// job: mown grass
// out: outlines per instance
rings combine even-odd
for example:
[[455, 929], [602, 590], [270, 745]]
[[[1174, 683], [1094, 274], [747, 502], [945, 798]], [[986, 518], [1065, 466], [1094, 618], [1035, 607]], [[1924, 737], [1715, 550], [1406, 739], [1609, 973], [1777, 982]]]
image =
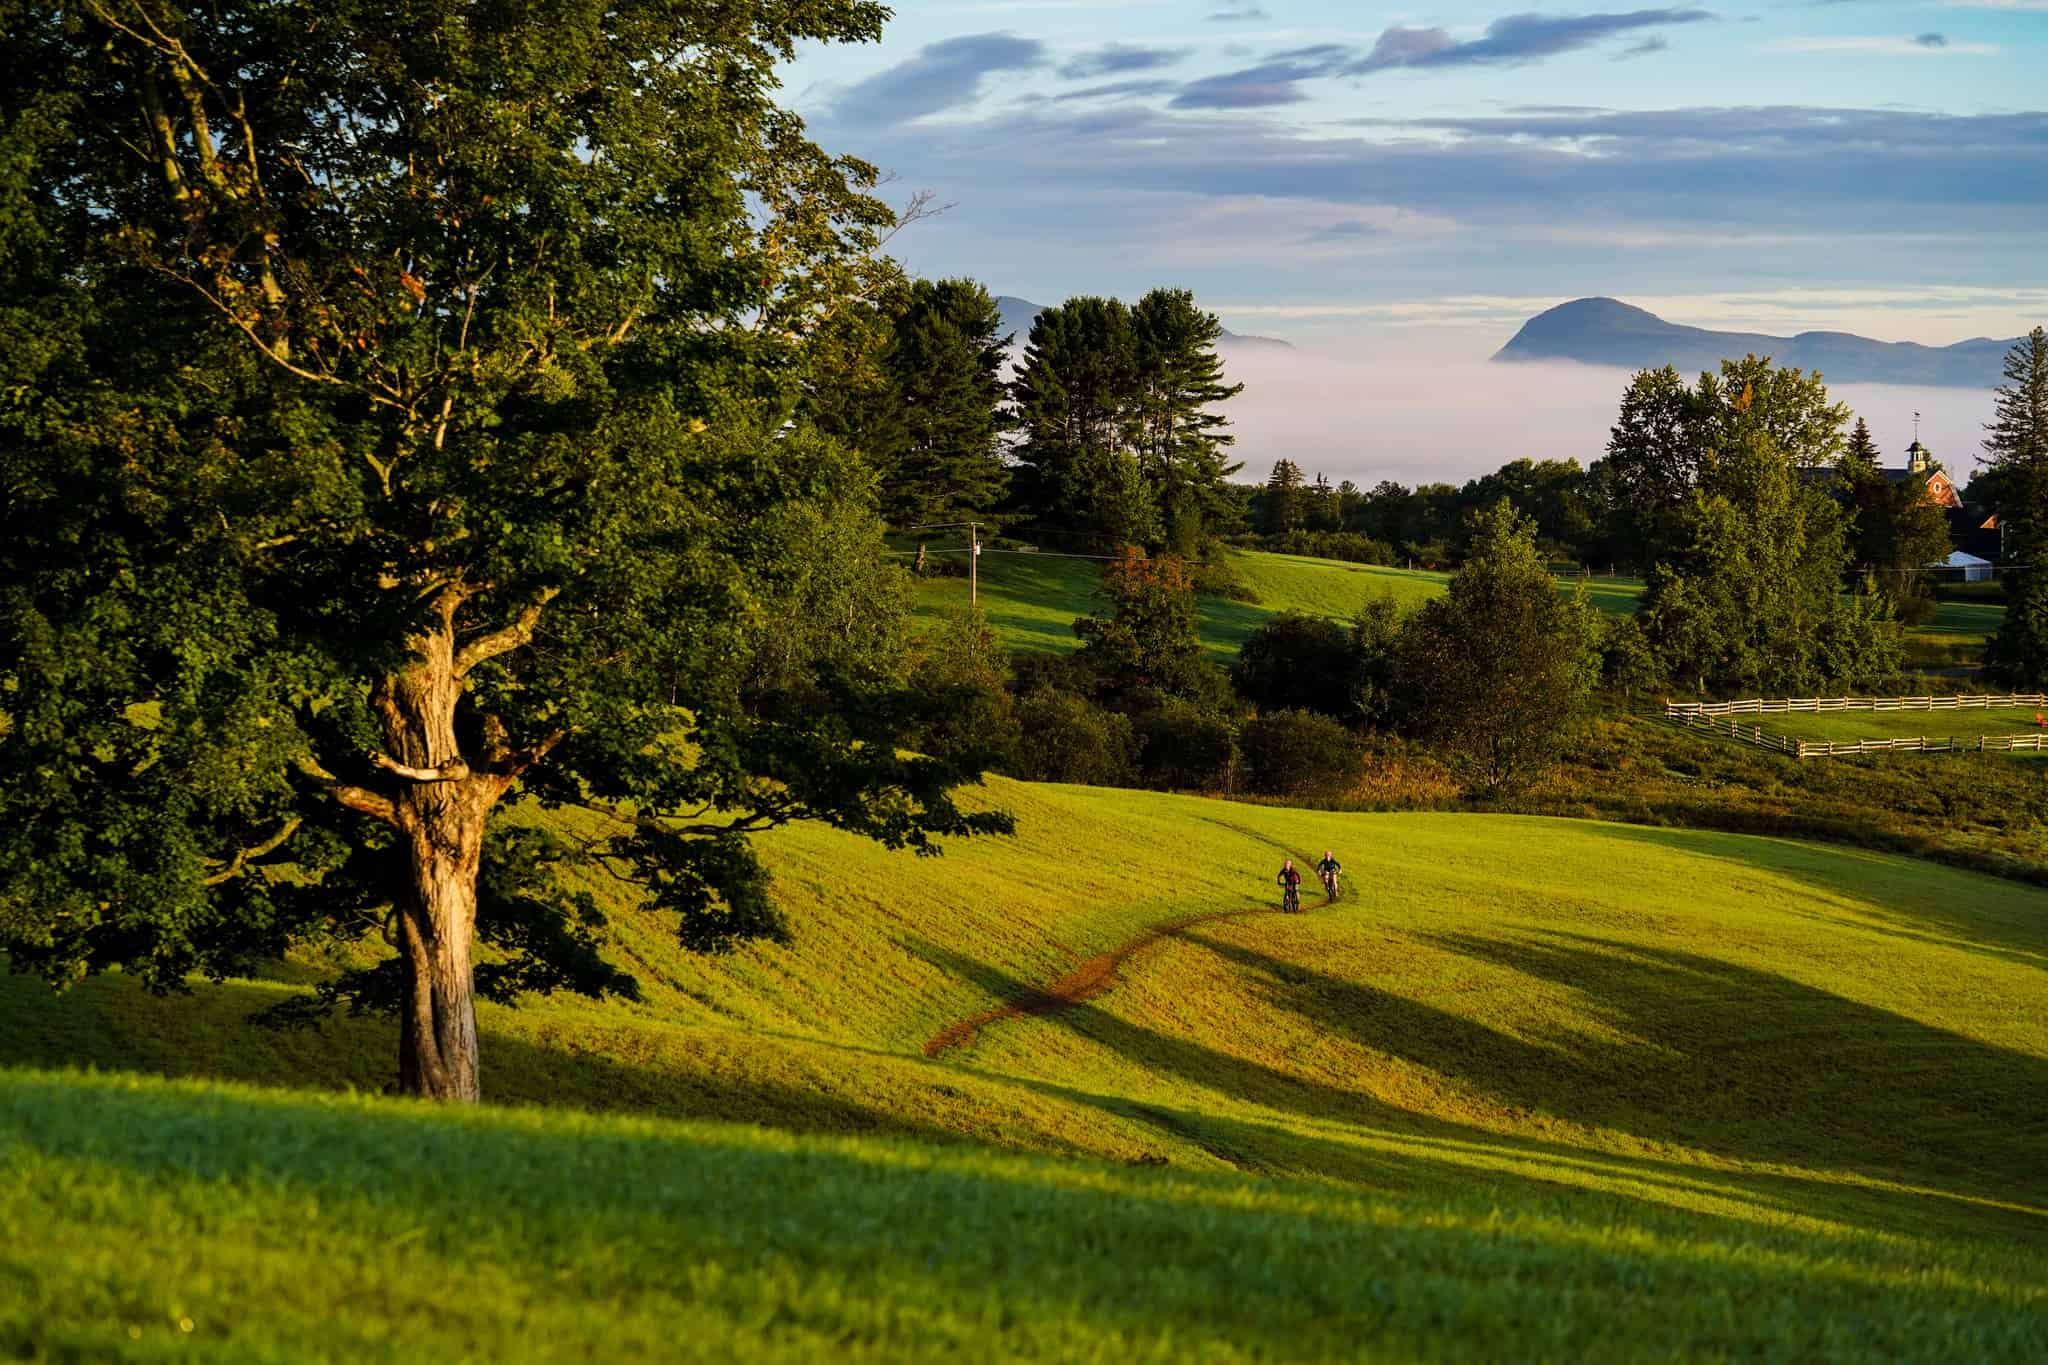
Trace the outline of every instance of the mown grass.
[[1603, 1200], [1595, 1221], [1552, 1201], [1505, 1209], [1483, 1185], [1430, 1201], [1401, 1201], [1366, 1191], [1033, 1160], [879, 1140], [800, 1140], [755, 1129], [503, 1111], [451, 1115], [393, 1102], [29, 1073], [0, 1082], [0, 1219], [38, 1235], [0, 1243], [0, 1343], [17, 1359], [361, 1359], [1034, 1360], [1890, 1358], [2026, 1360], [2048, 1346], [2029, 1260], [1865, 1234], [1762, 1226]]
[[[1229, 559], [1238, 576], [1258, 597], [1255, 603], [1204, 595], [1199, 604], [1199, 632], [1211, 659], [1227, 664], [1257, 626], [1277, 613], [1295, 611], [1342, 620], [1352, 619], [1368, 598], [1391, 594], [1405, 611], [1444, 591], [1448, 573], [1401, 569], [1254, 551], [1229, 551]], [[1097, 593], [1101, 561], [1036, 554], [990, 552], [983, 556], [978, 574], [978, 599], [1002, 644], [1013, 653], [1062, 652], [1079, 647], [1072, 621], [1102, 609]], [[916, 581], [915, 598], [917, 614], [929, 620], [968, 604], [966, 576], [934, 575]], [[1638, 580], [1596, 578], [1585, 581], [1590, 601], [1602, 610], [1623, 614], [1635, 611], [1643, 588]], [[1560, 578], [1560, 591], [1576, 591], [1579, 578]]]
[[[57, 1001], [20, 979], [0, 987], [0, 1060], [19, 1068], [83, 1064], [206, 1079], [185, 1089], [15, 1071], [0, 1102], [0, 1223], [41, 1232], [0, 1252], [0, 1345], [28, 1358], [162, 1353], [192, 1334], [252, 1357], [359, 1358], [365, 1353], [803, 1357], [1796, 1358], [2029, 1358], [2048, 1348], [2048, 1117], [2048, 892], [1887, 854], [1724, 834], [1493, 815], [1323, 813], [994, 781], [988, 797], [1020, 815], [1020, 835], [912, 861], [826, 830], [784, 830], [766, 842], [796, 942], [694, 959], [598, 880], [647, 1001], [609, 1009], [561, 1000], [483, 1012], [486, 1090], [527, 1110], [451, 1116], [303, 1088], [374, 1088], [391, 1072], [389, 1027], [357, 1020], [314, 1034], [261, 1034], [242, 1016], [294, 985], [274, 979], [159, 1003], [110, 978]], [[927, 1059], [923, 1045], [947, 1023], [1007, 1002], [1139, 933], [1226, 911], [1246, 914], [1179, 927], [1126, 963], [1117, 988], [1068, 1012], [989, 1024], [968, 1048]], [[1269, 914], [1273, 865], [1330, 846], [1347, 862], [1350, 896], [1298, 918]], [[302, 1088], [292, 1096], [219, 1087], [218, 1078]], [[549, 813], [567, 833], [595, 816]]]
[[2037, 708], [1986, 708], [1931, 711], [1849, 711], [1820, 714], [1789, 714], [1754, 718], [1765, 727], [1797, 738], [1843, 740], [1902, 737], [1955, 738], [1961, 739], [2038, 732]]

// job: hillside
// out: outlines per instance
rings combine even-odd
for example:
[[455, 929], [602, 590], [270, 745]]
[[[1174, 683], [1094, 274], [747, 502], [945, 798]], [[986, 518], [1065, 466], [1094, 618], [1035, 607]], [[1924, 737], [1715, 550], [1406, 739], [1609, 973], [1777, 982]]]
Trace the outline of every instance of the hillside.
[[[1204, 595], [1199, 604], [1200, 633], [1212, 660], [1228, 664], [1258, 624], [1285, 610], [1349, 620], [1368, 597], [1390, 593], [1406, 610], [1443, 591], [1450, 574], [1251, 551], [1232, 551], [1229, 558], [1238, 576], [1259, 598], [1251, 603]], [[1076, 618], [1096, 611], [1100, 564], [1093, 560], [1029, 554], [984, 554], [978, 573], [979, 600], [1001, 642], [1012, 652], [1062, 652], [1079, 647], [1071, 625]], [[968, 586], [964, 576], [931, 576], [916, 583], [917, 611], [927, 619], [967, 604]], [[1602, 610], [1632, 613], [1642, 585], [1630, 580], [1596, 579], [1588, 584], [1590, 600]], [[1577, 579], [1560, 579], [1560, 591], [1576, 590]], [[964, 564], [964, 553], [950, 557]]]
[[[647, 1000], [613, 1008], [550, 1000], [483, 1012], [485, 1087], [497, 1102], [547, 1107], [455, 1116], [372, 1100], [5, 1073], [0, 1097], [0, 1221], [49, 1230], [39, 1253], [0, 1247], [0, 1343], [19, 1355], [154, 1354], [182, 1332], [275, 1356], [318, 1320], [329, 1358], [349, 1358], [394, 1329], [416, 1353], [545, 1355], [596, 1332], [610, 1353], [938, 1358], [999, 1340], [1015, 1358], [1251, 1357], [1355, 1358], [1362, 1338], [1399, 1357], [2033, 1356], [2047, 1348], [2048, 1125], [2035, 1101], [2048, 1079], [2048, 894], [1896, 857], [1750, 837], [1499, 816], [1329, 814], [994, 780], [986, 797], [1017, 812], [1021, 833], [915, 861], [822, 829], [785, 830], [764, 841], [796, 942], [695, 959], [595, 878]], [[242, 1017], [290, 984], [247, 981], [164, 1002], [103, 978], [54, 1003], [36, 982], [0, 982], [0, 1065], [79, 1065], [311, 1089], [375, 1089], [390, 1070], [387, 1026], [347, 1020], [316, 1034], [263, 1034]], [[1354, 895], [1300, 918], [1269, 912], [1271, 865], [1327, 846], [1348, 858]], [[1018, 1002], [1043, 1012], [954, 1027]], [[590, 815], [539, 817], [572, 834]]]
[[1493, 358], [1497, 362], [1560, 360], [1633, 369], [1674, 365], [1682, 374], [1717, 369], [1721, 360], [1753, 353], [1771, 358], [1779, 365], [1821, 371], [1830, 382], [1939, 386], [1988, 389], [1999, 383], [2001, 362], [2014, 341], [1977, 338], [1938, 348], [1907, 342], [1882, 342], [1842, 332], [1808, 331], [1789, 337], [1711, 330], [1670, 323], [1650, 312], [1610, 298], [1583, 298], [1561, 304], [1529, 319]]

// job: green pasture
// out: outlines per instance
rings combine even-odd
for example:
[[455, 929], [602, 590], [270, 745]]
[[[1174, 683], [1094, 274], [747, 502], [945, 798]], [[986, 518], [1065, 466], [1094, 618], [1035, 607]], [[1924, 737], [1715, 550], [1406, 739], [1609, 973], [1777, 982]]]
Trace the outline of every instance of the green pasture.
[[[2048, 892], [1894, 856], [1734, 835], [1504, 816], [1328, 813], [992, 780], [985, 798], [1017, 813], [1020, 834], [913, 860], [824, 829], [784, 830], [764, 841], [796, 942], [707, 959], [687, 955], [615, 885], [591, 878], [647, 999], [616, 1007], [549, 999], [481, 1013], [488, 1109], [457, 1115], [369, 1096], [392, 1072], [389, 1025], [342, 1020], [317, 1033], [264, 1033], [245, 1016], [326, 968], [322, 961], [160, 1002], [111, 977], [53, 999], [39, 982], [0, 983], [0, 1226], [37, 1232], [0, 1240], [0, 1353], [28, 1359], [153, 1359], [195, 1348], [216, 1358], [1276, 1359], [2032, 1359], [2048, 1347]], [[928, 1058], [928, 1041], [1142, 934], [1163, 929], [1097, 996], [1063, 1013], [988, 1022], [964, 1046]], [[1349, 895], [1300, 917], [1272, 914], [1274, 866], [1329, 847], [1347, 862]], [[529, 812], [573, 835], [598, 816]]]
[[1754, 718], [1768, 729], [1800, 738], [1840, 740], [1905, 737], [1968, 738], [2039, 732], [2036, 708], [1987, 708], [1979, 709], [1892, 711], [1851, 711], [1820, 714], [1790, 714]]
[[1906, 628], [1906, 644], [1909, 667], [1946, 667], [1973, 666], [1982, 662], [1985, 643], [2003, 622], [2005, 608], [2002, 601], [1971, 601], [1939, 600], [1929, 618]]
[[[1230, 551], [1230, 562], [1259, 599], [1251, 604], [1204, 594], [1199, 609], [1201, 635], [1212, 659], [1228, 664], [1251, 632], [1269, 617], [1288, 610], [1349, 621], [1368, 598], [1389, 594], [1407, 611], [1445, 590], [1450, 574], [1251, 551]], [[1079, 647], [1072, 621], [1101, 609], [1096, 593], [1102, 561], [1039, 554], [991, 551], [983, 554], [978, 576], [978, 599], [1005, 648], [1015, 652], [1061, 652]], [[968, 604], [968, 578], [950, 575], [921, 578], [915, 585], [916, 611], [927, 620]], [[1592, 604], [1611, 613], [1633, 613], [1642, 593], [1641, 581], [1600, 577], [1585, 581]], [[1562, 591], [1576, 591], [1579, 578], [1559, 578]], [[942, 556], [959, 563], [965, 555]]]

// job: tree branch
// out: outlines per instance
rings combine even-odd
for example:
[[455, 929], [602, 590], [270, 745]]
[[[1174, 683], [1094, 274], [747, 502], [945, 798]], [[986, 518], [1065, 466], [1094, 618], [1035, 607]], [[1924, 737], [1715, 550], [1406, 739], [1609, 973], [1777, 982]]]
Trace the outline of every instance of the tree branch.
[[332, 793], [337, 801], [345, 807], [379, 819], [395, 827], [398, 823], [396, 808], [392, 800], [382, 794], [359, 787], [337, 784], [332, 789]]
[[302, 817], [292, 817], [287, 820], [273, 836], [253, 846], [239, 849], [220, 871], [204, 878], [203, 884], [209, 887], [222, 884], [240, 875], [251, 862], [267, 855], [282, 846], [302, 824]]
[[370, 751], [367, 756], [370, 762], [380, 769], [415, 783], [433, 783], [463, 780], [471, 776], [472, 771], [468, 763], [460, 758], [435, 767], [418, 767], [404, 764], [379, 751]]
[[530, 642], [546, 605], [559, 595], [560, 589], [549, 587], [538, 593], [538, 600], [525, 607], [514, 621], [499, 629], [478, 637], [461, 647], [454, 659], [454, 672], [457, 677], [464, 677], [478, 664], [524, 646]]

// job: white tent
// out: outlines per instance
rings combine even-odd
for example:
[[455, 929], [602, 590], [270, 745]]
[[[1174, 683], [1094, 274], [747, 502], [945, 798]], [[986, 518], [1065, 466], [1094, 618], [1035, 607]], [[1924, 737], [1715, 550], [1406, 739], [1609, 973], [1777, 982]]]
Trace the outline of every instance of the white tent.
[[1955, 575], [1959, 581], [1968, 582], [1986, 581], [1993, 577], [1994, 565], [1989, 561], [1959, 550], [1953, 552], [1946, 558], [1929, 566]]

